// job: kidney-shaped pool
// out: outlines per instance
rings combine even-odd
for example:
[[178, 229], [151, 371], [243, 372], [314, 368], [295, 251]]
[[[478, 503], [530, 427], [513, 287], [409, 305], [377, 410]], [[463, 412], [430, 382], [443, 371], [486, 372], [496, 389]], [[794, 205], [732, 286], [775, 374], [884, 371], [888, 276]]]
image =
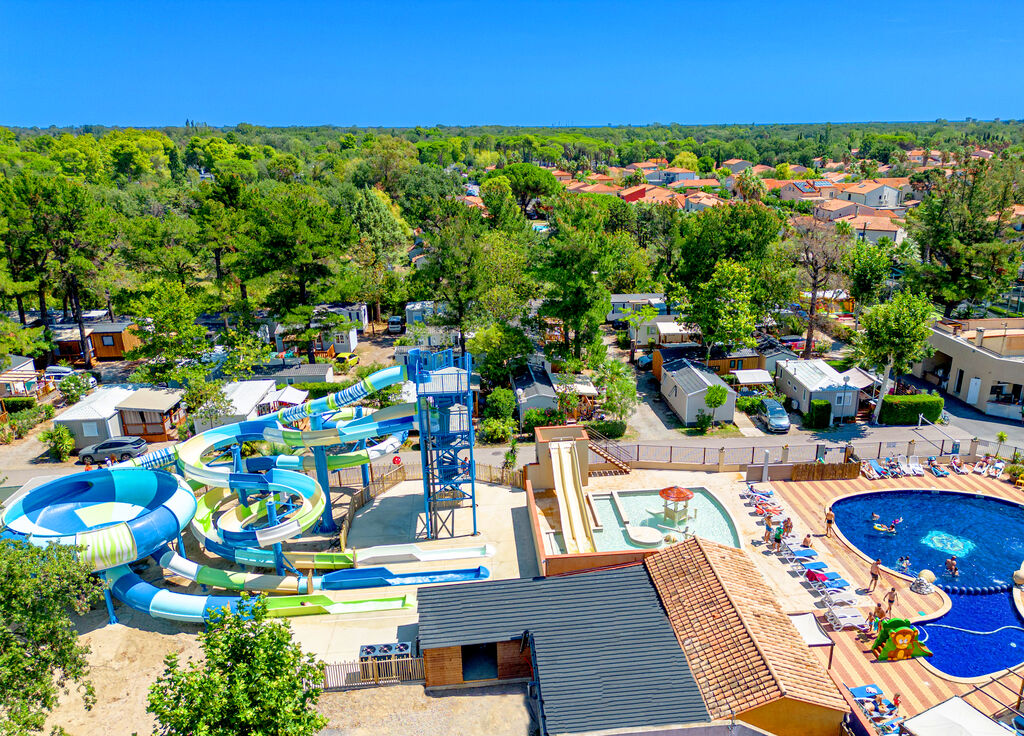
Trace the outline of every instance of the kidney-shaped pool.
[[[910, 574], [927, 568], [935, 573], [937, 584], [952, 592], [953, 610], [935, 620], [922, 624], [922, 640], [934, 652], [929, 664], [955, 677], [977, 677], [1024, 663], [1024, 624], [1012, 600], [1012, 574], [1024, 563], [1024, 506], [999, 499], [949, 491], [909, 490], [871, 492], [837, 500], [833, 505], [837, 527], [850, 544], [894, 570], [900, 557], [910, 556]], [[874, 529], [876, 523], [888, 524], [900, 518], [895, 535]], [[946, 574], [946, 559], [956, 555], [960, 576]], [[872, 520], [873, 513], [880, 517], [878, 522]]]

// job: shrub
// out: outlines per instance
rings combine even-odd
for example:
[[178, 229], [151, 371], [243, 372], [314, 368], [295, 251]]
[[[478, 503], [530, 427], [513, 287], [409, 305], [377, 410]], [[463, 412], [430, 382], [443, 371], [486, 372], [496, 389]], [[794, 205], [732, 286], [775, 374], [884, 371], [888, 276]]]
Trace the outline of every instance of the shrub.
[[1009, 477], [1011, 481], [1016, 482], [1016, 480], [1024, 474], [1024, 465], [1017, 464], [1013, 464], [1006, 467], [1005, 471]]
[[566, 420], [565, 414], [557, 410], [549, 409], [544, 410], [534, 409], [530, 409], [525, 413], [523, 421], [523, 432], [532, 433], [537, 426], [553, 426], [564, 425]]
[[491, 417], [484, 419], [480, 426], [480, 429], [477, 435], [481, 442], [492, 444], [499, 444], [506, 443], [510, 440], [514, 426], [512, 420], [508, 419], [500, 419]]
[[33, 407], [16, 412], [9, 415], [9, 423], [17, 439], [24, 438], [31, 430], [35, 426], [43, 420], [44, 413], [42, 408], [38, 406]]
[[36, 401], [35, 397], [11, 397], [3, 399], [3, 403], [8, 413], [13, 414], [36, 406]]
[[623, 330], [616, 333], [616, 341], [617, 345], [620, 349], [625, 350], [629, 349], [630, 345], [630, 340], [628, 332]]
[[[318, 383], [308, 382], [306, 383], [299, 383], [291, 384], [294, 389], [308, 392], [308, 400], [319, 398], [335, 393], [345, 387], [342, 383]], [[289, 384], [284, 383], [278, 383], [278, 388], [283, 388]]]
[[736, 408], [737, 410], [749, 415], [755, 414], [760, 408], [762, 404], [763, 398], [759, 396], [743, 396], [737, 397], [736, 404]]
[[706, 434], [710, 428], [713, 420], [713, 414], [699, 409], [696, 419], [695, 425], [696, 431], [700, 434]]
[[498, 419], [504, 421], [510, 420], [514, 415], [516, 408], [516, 401], [514, 393], [510, 389], [502, 388], [496, 388], [488, 396], [484, 412], [484, 417]]
[[44, 404], [42, 407], [43, 420], [44, 419], [48, 420], [54, 417], [56, 412], [56, 408], [51, 404]]
[[625, 421], [611, 420], [596, 420], [592, 421], [584, 422], [584, 427], [591, 428], [611, 439], [616, 439], [620, 438], [625, 434], [627, 426]]
[[72, 405], [78, 402], [88, 392], [88, 383], [86, 379], [77, 374], [71, 374], [59, 382], [58, 388], [67, 405]]
[[888, 395], [883, 398], [882, 406], [879, 417], [880, 423], [890, 425], [917, 425], [919, 413], [930, 421], [935, 422], [941, 417], [944, 406], [944, 399], [940, 396], [933, 394], [918, 394], [914, 395]]
[[829, 426], [831, 415], [831, 405], [829, 401], [821, 399], [815, 399], [810, 402], [810, 407], [807, 413], [807, 423], [810, 428], [819, 429]]
[[47, 445], [50, 456], [54, 459], [63, 462], [69, 458], [74, 447], [74, 438], [68, 428], [63, 425], [55, 425], [54, 427], [40, 434], [40, 439]]

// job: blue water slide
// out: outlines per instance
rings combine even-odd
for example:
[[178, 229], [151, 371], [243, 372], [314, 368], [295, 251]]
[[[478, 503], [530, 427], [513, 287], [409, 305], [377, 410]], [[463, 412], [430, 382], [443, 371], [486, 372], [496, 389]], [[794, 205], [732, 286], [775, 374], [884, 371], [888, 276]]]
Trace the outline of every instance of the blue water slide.
[[236, 596], [195, 595], [178, 593], [159, 588], [143, 580], [125, 565], [106, 571], [105, 576], [111, 583], [111, 593], [134, 609], [152, 616], [187, 622], [201, 623], [207, 620], [212, 612], [225, 607], [236, 612], [241, 599]]
[[491, 576], [487, 567], [481, 566], [474, 568], [429, 572], [394, 573], [387, 567], [378, 567], [356, 568], [334, 571], [313, 579], [313, 589], [332, 590], [341, 590], [406, 585], [423, 585], [484, 580]]

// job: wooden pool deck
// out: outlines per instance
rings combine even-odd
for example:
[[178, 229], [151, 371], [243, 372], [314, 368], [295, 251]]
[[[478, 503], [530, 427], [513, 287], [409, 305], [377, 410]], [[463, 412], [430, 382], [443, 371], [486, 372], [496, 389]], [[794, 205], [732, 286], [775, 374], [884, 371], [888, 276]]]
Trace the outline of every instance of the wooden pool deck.
[[[872, 480], [863, 477], [844, 481], [774, 481], [770, 483], [794, 519], [796, 533], [799, 537], [808, 532], [815, 535], [815, 545], [824, 559], [839, 570], [865, 598], [861, 608], [866, 615], [891, 587], [896, 587], [900, 597], [892, 615], [913, 620], [936, 615], [948, 606], [948, 598], [941, 594], [922, 596], [910, 592], [908, 578], [884, 572], [874, 594], [867, 594], [870, 562], [836, 536], [825, 538], [824, 512], [835, 498], [858, 492], [892, 489], [940, 489], [972, 492], [1024, 502], [1024, 493], [1007, 482], [976, 475], [937, 477], [929, 474], [924, 477]], [[847, 696], [846, 686], [877, 683], [889, 697], [898, 691], [903, 697], [902, 716], [912, 716], [953, 696], [960, 696], [982, 711], [1005, 720], [1013, 715], [1006, 706], [1017, 708], [1018, 694], [1024, 684], [1024, 665], [995, 678], [989, 677], [970, 682], [948, 678], [927, 667], [918, 659], [900, 662], [878, 662], [870, 651], [870, 641], [860, 641], [854, 629], [830, 633], [836, 645], [830, 674]], [[816, 650], [827, 665], [829, 653], [823, 648]]]

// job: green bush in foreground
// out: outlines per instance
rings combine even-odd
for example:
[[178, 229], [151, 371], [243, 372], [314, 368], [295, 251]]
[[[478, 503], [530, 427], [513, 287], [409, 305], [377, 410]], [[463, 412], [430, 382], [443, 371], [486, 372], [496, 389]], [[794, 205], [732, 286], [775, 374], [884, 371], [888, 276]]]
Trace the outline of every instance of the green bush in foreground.
[[918, 394], [914, 395], [886, 395], [883, 399], [879, 420], [880, 424], [895, 425], [917, 425], [919, 414], [923, 414], [926, 419], [932, 422], [938, 421], [942, 414], [944, 406], [944, 400], [941, 396], [933, 394]]
[[831, 419], [832, 411], [831, 405], [829, 401], [822, 399], [816, 399], [811, 401], [810, 408], [808, 412], [808, 424], [810, 428], [819, 429], [828, 427]]

